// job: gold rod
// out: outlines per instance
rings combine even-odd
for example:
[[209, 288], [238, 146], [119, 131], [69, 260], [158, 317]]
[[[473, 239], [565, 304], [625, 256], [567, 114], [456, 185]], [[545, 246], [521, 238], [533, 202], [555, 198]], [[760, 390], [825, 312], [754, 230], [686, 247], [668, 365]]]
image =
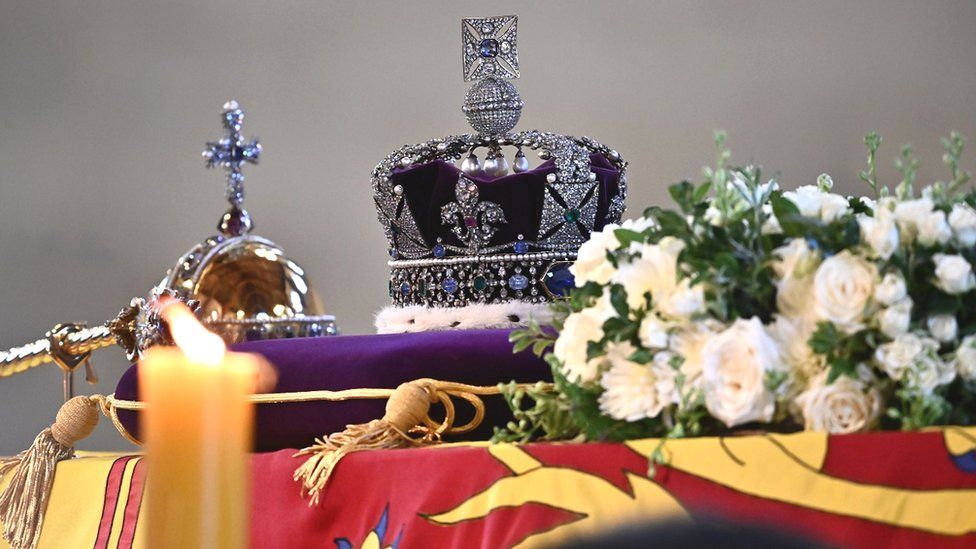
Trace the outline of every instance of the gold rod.
[[[50, 352], [50, 343], [48, 339], [44, 338], [23, 346], [11, 348], [7, 351], [0, 351], [0, 377], [7, 377], [18, 374], [38, 366], [54, 362]], [[89, 353], [95, 350], [107, 347], [115, 344], [115, 338], [105, 325], [92, 328], [85, 328], [67, 335], [64, 341], [64, 351], [73, 355], [80, 355]]]

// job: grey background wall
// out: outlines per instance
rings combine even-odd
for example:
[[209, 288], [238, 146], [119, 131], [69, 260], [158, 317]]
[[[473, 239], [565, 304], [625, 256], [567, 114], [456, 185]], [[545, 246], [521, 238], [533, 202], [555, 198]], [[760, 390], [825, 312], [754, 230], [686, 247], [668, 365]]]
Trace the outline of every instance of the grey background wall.
[[[460, 16], [520, 14], [521, 93], [527, 104], [520, 127], [590, 135], [616, 147], [631, 163], [630, 214], [667, 199], [666, 184], [698, 176], [702, 165], [712, 161], [711, 130], [726, 128], [735, 160], [760, 162], [787, 187], [809, 183], [826, 170], [845, 193], [862, 190], [856, 176], [864, 160], [861, 137], [877, 128], [886, 138], [882, 176], [894, 177], [890, 162], [900, 143], [913, 142], [922, 157], [921, 181], [943, 176], [938, 138], [954, 128], [976, 139], [976, 2], [779, 2], [595, 2], [515, 1], [471, 2], [200, 1], [134, 2], [1, 0], [0, 7], [0, 347], [35, 339], [57, 321], [106, 320], [135, 295], [143, 295], [184, 250], [211, 233], [224, 208], [222, 174], [205, 171], [199, 153], [205, 140], [219, 136], [218, 112], [224, 100], [236, 96], [248, 112], [245, 131], [260, 136], [266, 148], [260, 166], [248, 168], [247, 203], [260, 233], [275, 240], [306, 268], [346, 333], [370, 332], [372, 314], [386, 302], [385, 244], [371, 205], [368, 174], [377, 161], [398, 146], [465, 130], [458, 49]], [[23, 449], [52, 418], [60, 399], [59, 372], [51, 366], [0, 381], [0, 455]], [[92, 390], [110, 392], [126, 364], [119, 351], [110, 349], [95, 356], [103, 382]], [[126, 446], [105, 424], [84, 448], [112, 449]]]

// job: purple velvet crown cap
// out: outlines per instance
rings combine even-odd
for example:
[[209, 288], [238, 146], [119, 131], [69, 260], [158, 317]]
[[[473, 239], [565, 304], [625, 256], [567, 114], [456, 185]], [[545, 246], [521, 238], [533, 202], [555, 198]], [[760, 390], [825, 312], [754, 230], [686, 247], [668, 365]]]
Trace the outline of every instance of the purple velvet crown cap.
[[[531, 240], [539, 231], [548, 175], [555, 173], [555, 165], [551, 159], [533, 169], [496, 178], [477, 176], [466, 176], [478, 186], [480, 200], [498, 204], [503, 209], [507, 222], [499, 225], [492, 242], [514, 242], [520, 234]], [[412, 216], [427, 245], [434, 246], [440, 237], [445, 244], [463, 246], [448, 226], [441, 222], [441, 208], [455, 200], [455, 187], [462, 172], [452, 163], [440, 159], [424, 164], [395, 169], [391, 178], [394, 185], [401, 186]], [[608, 221], [611, 200], [622, 192], [619, 183], [621, 172], [601, 154], [593, 152], [590, 156], [591, 170], [596, 176], [598, 184], [595, 189], [597, 204], [595, 225], [582, 228], [587, 232], [601, 230]]]

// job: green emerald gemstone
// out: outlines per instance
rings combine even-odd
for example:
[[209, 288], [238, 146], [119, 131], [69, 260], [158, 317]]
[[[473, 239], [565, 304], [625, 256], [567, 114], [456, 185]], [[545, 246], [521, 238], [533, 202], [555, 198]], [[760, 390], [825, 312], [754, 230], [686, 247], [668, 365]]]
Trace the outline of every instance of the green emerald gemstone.
[[580, 213], [577, 209], [569, 209], [564, 212], [564, 219], [568, 222], [575, 222], [579, 219]]
[[474, 288], [478, 291], [483, 291], [488, 288], [488, 283], [485, 277], [479, 275], [474, 278], [473, 282]]

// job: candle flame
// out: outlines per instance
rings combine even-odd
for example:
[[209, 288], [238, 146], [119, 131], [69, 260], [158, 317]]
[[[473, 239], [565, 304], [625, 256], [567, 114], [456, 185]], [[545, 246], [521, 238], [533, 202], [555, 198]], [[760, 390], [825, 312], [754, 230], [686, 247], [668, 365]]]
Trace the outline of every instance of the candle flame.
[[198, 363], [215, 366], [221, 363], [226, 350], [226, 346], [220, 337], [206, 329], [197, 319], [192, 312], [184, 303], [174, 300], [161, 306], [160, 315], [167, 322], [173, 340], [178, 348], [191, 360]]

